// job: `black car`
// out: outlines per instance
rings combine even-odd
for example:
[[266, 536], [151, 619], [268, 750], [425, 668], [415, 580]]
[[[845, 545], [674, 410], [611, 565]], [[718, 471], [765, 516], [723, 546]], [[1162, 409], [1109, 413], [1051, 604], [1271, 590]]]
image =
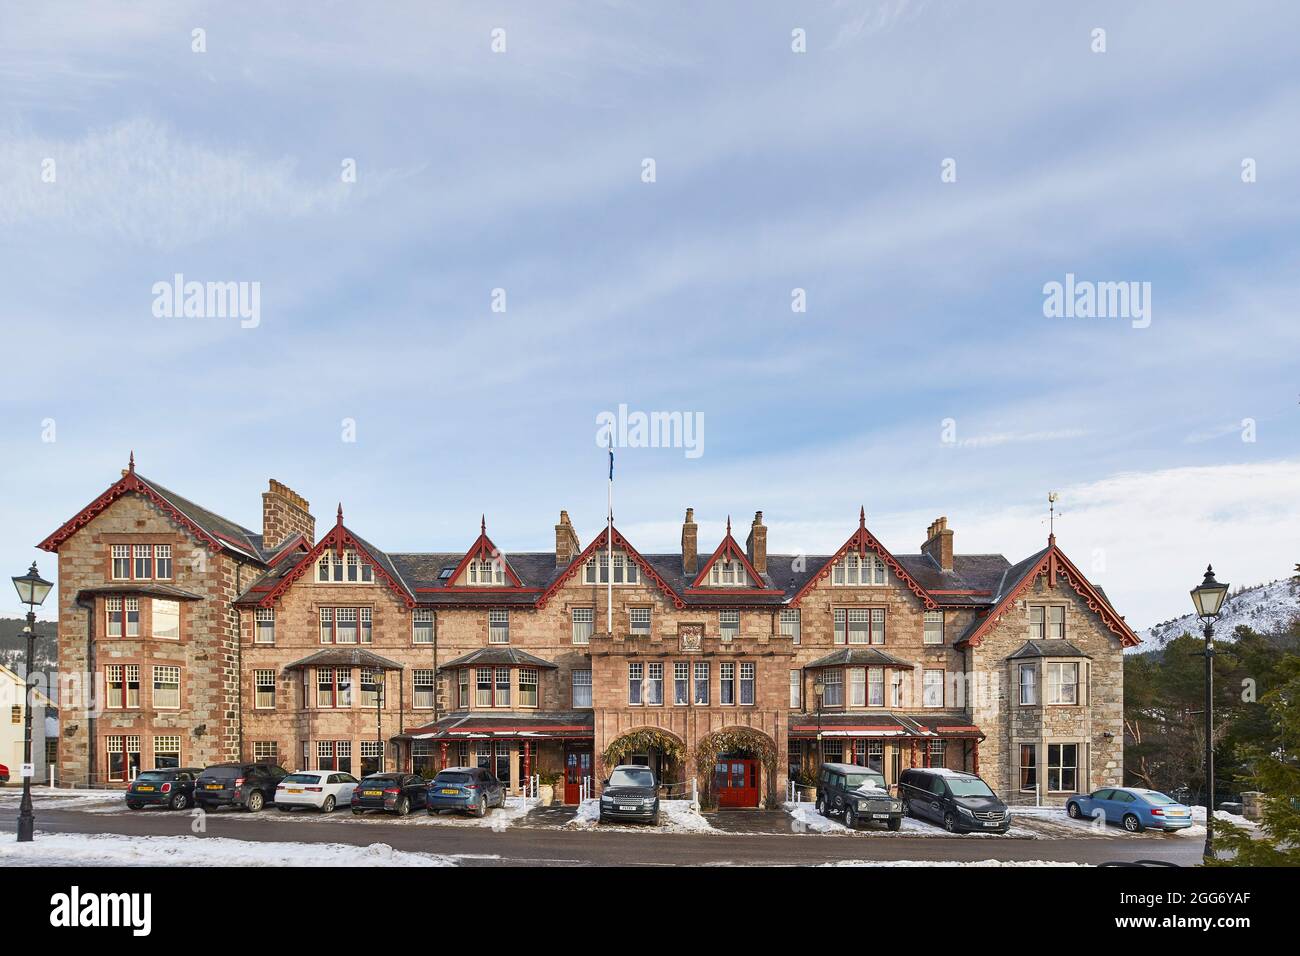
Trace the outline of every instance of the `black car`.
[[599, 804], [599, 822], [610, 820], [630, 820], [657, 824], [659, 808], [655, 775], [648, 767], [636, 765], [623, 765], [615, 767], [609, 778], [605, 781]]
[[820, 766], [817, 782], [816, 810], [824, 816], [841, 815], [846, 826], [854, 828], [860, 823], [883, 823], [892, 831], [900, 830], [903, 816], [903, 801], [890, 797], [883, 773], [863, 766], [839, 763], [827, 763]]
[[938, 823], [950, 832], [984, 832], [1007, 833], [1012, 818], [1008, 808], [978, 775], [941, 768], [916, 768], [905, 770], [901, 775], [898, 788], [906, 814]]
[[353, 791], [351, 799], [351, 811], [358, 816], [367, 810], [379, 810], [405, 816], [411, 809], [428, 806], [427, 781], [420, 775], [397, 772], [387, 772], [364, 777]]
[[222, 806], [240, 807], [252, 812], [258, 812], [265, 806], [273, 803], [277, 785], [288, 774], [283, 768], [274, 764], [262, 763], [223, 763], [206, 768], [197, 778], [194, 790], [194, 800], [203, 810], [213, 810]]
[[168, 768], [143, 771], [128, 786], [124, 796], [126, 806], [133, 811], [152, 805], [166, 806], [170, 810], [185, 809], [194, 806], [194, 791], [196, 779], [203, 771], [199, 768]]

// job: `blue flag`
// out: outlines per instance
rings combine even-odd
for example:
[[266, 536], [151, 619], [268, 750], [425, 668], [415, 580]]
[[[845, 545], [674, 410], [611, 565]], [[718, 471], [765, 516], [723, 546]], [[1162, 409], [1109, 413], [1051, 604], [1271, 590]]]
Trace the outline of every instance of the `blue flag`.
[[613, 479], [614, 465], [614, 456], [611, 448], [609, 451], [609, 480], [612, 481]]

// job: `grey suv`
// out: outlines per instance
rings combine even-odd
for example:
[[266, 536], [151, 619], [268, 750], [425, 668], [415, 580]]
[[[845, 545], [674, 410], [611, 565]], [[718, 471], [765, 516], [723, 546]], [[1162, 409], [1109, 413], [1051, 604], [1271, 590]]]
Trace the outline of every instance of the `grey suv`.
[[860, 823], [883, 823], [892, 831], [900, 830], [903, 816], [903, 802], [890, 796], [883, 774], [870, 768], [851, 764], [827, 763], [821, 765], [818, 776], [816, 806], [818, 812], [826, 816], [841, 816], [846, 826], [854, 829]]

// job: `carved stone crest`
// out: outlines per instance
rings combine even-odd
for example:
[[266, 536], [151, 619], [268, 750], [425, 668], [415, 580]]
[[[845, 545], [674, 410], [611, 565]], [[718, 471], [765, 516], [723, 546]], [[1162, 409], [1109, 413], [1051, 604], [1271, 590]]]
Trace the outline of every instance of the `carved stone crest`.
[[680, 651], [685, 652], [697, 652], [701, 650], [704, 631], [704, 625], [699, 623], [679, 624], [679, 633]]

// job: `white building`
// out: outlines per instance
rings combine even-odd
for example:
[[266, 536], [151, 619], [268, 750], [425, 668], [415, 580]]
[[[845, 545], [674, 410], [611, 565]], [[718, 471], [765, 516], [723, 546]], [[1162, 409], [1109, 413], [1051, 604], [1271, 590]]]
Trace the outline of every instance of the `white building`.
[[[9, 786], [21, 785], [21, 768], [24, 761], [24, 737], [25, 715], [24, 711], [25, 681], [20, 675], [0, 664], [0, 763], [9, 769]], [[52, 708], [51, 701], [38, 691], [33, 694], [34, 706], [32, 716], [32, 760], [36, 782], [48, 781], [47, 738], [50, 723], [57, 727], [57, 720], [47, 720], [47, 708]]]

